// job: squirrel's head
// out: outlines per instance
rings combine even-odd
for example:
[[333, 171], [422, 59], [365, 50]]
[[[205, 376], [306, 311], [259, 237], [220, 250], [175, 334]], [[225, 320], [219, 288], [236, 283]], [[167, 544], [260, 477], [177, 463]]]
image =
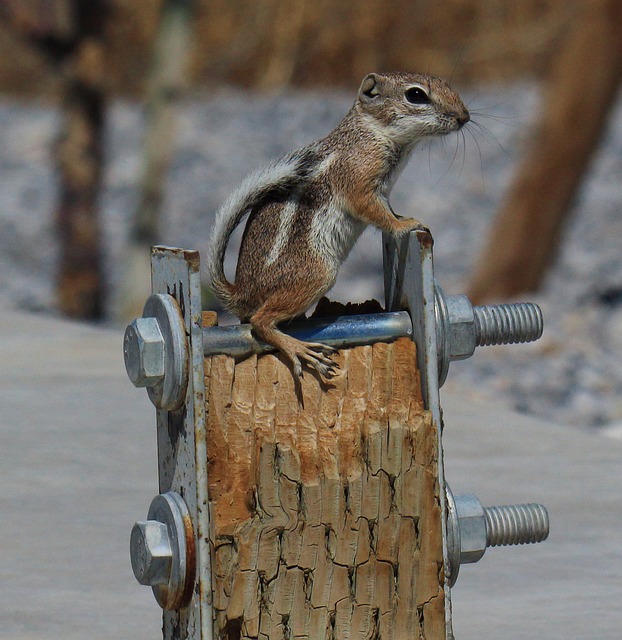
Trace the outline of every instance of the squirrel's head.
[[422, 138], [447, 134], [458, 130], [469, 121], [470, 115], [457, 93], [442, 79], [422, 74], [400, 73], [371, 73], [366, 76], [361, 84], [354, 109], [371, 124], [377, 132], [398, 144], [406, 144], [413, 143]]

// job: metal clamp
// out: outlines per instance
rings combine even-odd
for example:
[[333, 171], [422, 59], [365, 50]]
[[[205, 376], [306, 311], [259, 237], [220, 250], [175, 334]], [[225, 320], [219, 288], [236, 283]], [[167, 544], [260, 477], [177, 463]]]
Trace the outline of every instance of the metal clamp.
[[130, 539], [130, 555], [133, 572], [139, 584], [151, 586], [158, 604], [164, 609], [172, 610], [178, 609], [186, 603], [192, 590], [195, 568], [194, 536], [190, 515], [187, 507], [180, 495], [174, 492], [169, 492], [155, 497], [150, 505], [147, 521], [137, 522], [132, 529]]
[[[149, 297], [142, 317], [133, 321], [126, 330], [124, 354], [128, 375], [135, 386], [148, 388], [149, 395], [156, 407], [172, 410], [179, 407], [184, 398], [187, 381], [187, 351], [185, 335], [177, 304], [171, 296], [160, 294]], [[535, 303], [523, 303], [500, 305], [474, 306], [465, 295], [445, 295], [440, 286], [435, 282], [435, 307], [439, 387], [445, 381], [451, 361], [465, 359], [471, 356], [477, 346], [529, 342], [537, 340], [543, 333], [543, 313]], [[286, 333], [298, 339], [323, 343], [336, 348], [356, 346], [381, 341], [389, 341], [413, 335], [412, 321], [407, 311], [389, 311], [389, 312], [328, 318], [314, 318], [282, 327]], [[222, 327], [203, 328], [203, 350], [205, 356], [224, 354], [241, 357], [274, 351], [274, 347], [255, 338], [249, 323]]]

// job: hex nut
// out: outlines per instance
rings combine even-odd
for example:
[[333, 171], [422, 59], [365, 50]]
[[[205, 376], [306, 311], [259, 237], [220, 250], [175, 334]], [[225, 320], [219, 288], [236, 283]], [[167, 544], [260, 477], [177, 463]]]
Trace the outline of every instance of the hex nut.
[[172, 552], [168, 530], [166, 524], [156, 521], [150, 520], [136, 523], [132, 530], [130, 540], [130, 553], [132, 568], [137, 581], [142, 585], [153, 586], [161, 584], [167, 585], [171, 576]]
[[477, 343], [477, 339], [473, 307], [468, 297], [464, 295], [453, 295], [446, 297], [446, 304], [449, 322], [447, 327], [448, 333], [449, 355], [451, 360], [459, 360], [468, 358], [474, 353]]
[[165, 352], [164, 340], [157, 319], [152, 317], [134, 319], [126, 330], [124, 338], [124, 357], [127, 374], [132, 383], [137, 387], [151, 387], [156, 385], [164, 378], [165, 366], [164, 358]]
[[474, 494], [467, 494], [456, 497], [455, 502], [456, 513], [459, 522], [460, 538], [460, 564], [477, 562], [485, 553], [487, 546], [487, 538], [486, 521], [484, 509], [479, 500]]
[[188, 604], [194, 591], [196, 567], [195, 539], [191, 515], [183, 498], [176, 492], [171, 491], [155, 496], [150, 505], [146, 521], [137, 522], [132, 529], [130, 537], [130, 556], [133, 572], [138, 582], [151, 587], [156, 601], [164, 610], [177, 610]]

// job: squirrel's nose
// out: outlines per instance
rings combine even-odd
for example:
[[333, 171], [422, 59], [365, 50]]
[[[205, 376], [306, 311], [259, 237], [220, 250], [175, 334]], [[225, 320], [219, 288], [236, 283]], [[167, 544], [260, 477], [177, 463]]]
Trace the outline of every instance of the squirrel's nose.
[[456, 119], [459, 126], [460, 127], [464, 126], [466, 123], [470, 121], [470, 116], [469, 111], [465, 109], [463, 113], [458, 115], [457, 115]]

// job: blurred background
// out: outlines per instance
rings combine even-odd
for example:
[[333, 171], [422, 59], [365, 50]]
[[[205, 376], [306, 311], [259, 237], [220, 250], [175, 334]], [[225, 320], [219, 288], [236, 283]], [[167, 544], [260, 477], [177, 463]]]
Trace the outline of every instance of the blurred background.
[[[149, 245], [159, 243], [206, 250], [214, 212], [248, 171], [287, 151], [329, 133], [350, 107], [362, 77], [370, 71], [399, 70], [421, 71], [449, 78], [469, 106], [473, 121], [460, 136], [422, 145], [395, 187], [391, 203], [401, 214], [422, 219], [435, 236], [437, 274], [447, 293], [468, 293], [475, 302], [527, 298], [542, 305], [547, 323], [544, 339], [530, 346], [494, 349], [452, 368], [452, 377], [468, 383], [475, 393], [503, 398], [510, 407], [562, 422], [615, 431], [622, 423], [622, 185], [622, 114], [618, 100], [622, 63], [622, 3], [612, 0], [444, 0], [362, 0], [353, 2], [290, 0], [0, 0], [0, 292], [6, 304], [93, 322], [122, 323], [140, 313], [148, 292]], [[346, 302], [382, 297], [380, 234], [368, 231], [345, 265], [332, 296]], [[216, 304], [206, 289], [205, 307]]]
[[186, 8], [189, 22], [187, 36], [193, 40], [188, 52], [187, 70], [189, 83], [196, 89], [233, 84], [248, 88], [279, 89], [286, 85], [313, 87], [348, 87], [371, 68], [404, 69], [415, 67], [463, 82], [478, 83], [529, 76], [541, 76], [580, 10], [581, 0], [571, 0], [562, 6], [553, 0], [524, 0], [518, 4], [502, 0], [447, 0], [441, 5], [430, 0], [397, 0], [389, 5], [379, 0], [360, 0], [355, 2], [288, 0], [236, 0], [205, 0], [185, 1], [145, 0], [141, 2], [60, 0], [4, 0], [0, 52], [3, 90], [30, 96], [58, 96], [62, 91], [62, 77], [49, 68], [49, 55], [68, 53], [68, 41], [80, 36], [75, 32], [81, 11], [93, 12], [91, 29], [97, 31], [106, 55], [105, 88], [111, 95], [143, 97], [160, 21], [168, 3]]

